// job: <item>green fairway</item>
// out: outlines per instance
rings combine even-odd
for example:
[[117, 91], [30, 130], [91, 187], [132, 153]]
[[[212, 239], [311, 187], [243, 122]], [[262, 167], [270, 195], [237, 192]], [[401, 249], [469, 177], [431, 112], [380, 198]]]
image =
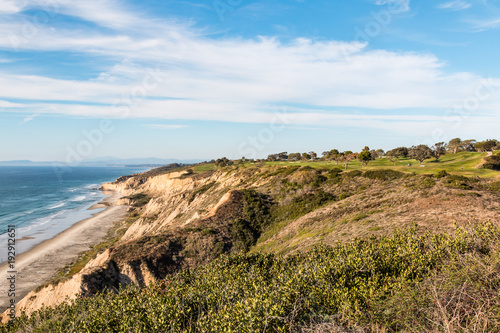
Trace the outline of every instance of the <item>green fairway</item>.
[[199, 173], [203, 172], [216, 170], [216, 167], [214, 163], [210, 163], [206, 164], [203, 164], [197, 165], [192, 168], [195, 173]]
[[[420, 165], [418, 161], [408, 158], [403, 158], [397, 161], [396, 166], [387, 158], [379, 158], [370, 162], [366, 167], [362, 167], [358, 160], [353, 160], [349, 165], [347, 170], [371, 170], [379, 168], [397, 170], [403, 172], [413, 172], [418, 174], [431, 173], [436, 173], [444, 169], [449, 173], [458, 174], [466, 176], [477, 176], [487, 178], [500, 177], [500, 172], [481, 168], [476, 168], [481, 162], [483, 158], [487, 156], [487, 153], [471, 152], [460, 152], [455, 154], [447, 154], [443, 155], [437, 163], [433, 158], [426, 160]], [[266, 165], [279, 165], [283, 166], [290, 165], [310, 166], [316, 168], [336, 168], [345, 169], [341, 163], [337, 164], [333, 161], [300, 161], [298, 162], [266, 162]], [[411, 163], [411, 167], [407, 166]], [[494, 152], [497, 154], [500, 152]]]

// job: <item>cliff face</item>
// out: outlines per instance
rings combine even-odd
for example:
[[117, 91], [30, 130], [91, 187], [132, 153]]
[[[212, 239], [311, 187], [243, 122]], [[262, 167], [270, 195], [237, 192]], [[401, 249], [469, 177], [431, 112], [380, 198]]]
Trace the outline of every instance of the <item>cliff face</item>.
[[130, 214], [139, 217], [128, 229], [120, 241], [86, 264], [84, 269], [67, 280], [28, 294], [18, 305], [17, 310], [31, 312], [43, 306], [54, 306], [69, 298], [88, 296], [102, 290], [116, 290], [122, 285], [133, 283], [142, 286], [184, 268], [203, 264], [226, 252], [254, 249], [287, 253], [307, 248], [319, 243], [333, 244], [337, 241], [383, 233], [395, 228], [408, 226], [415, 222], [423, 228], [446, 232], [452, 229], [455, 222], [464, 223], [476, 219], [499, 222], [500, 202], [498, 192], [490, 191], [484, 182], [456, 186], [446, 180], [436, 180], [432, 177], [397, 175], [390, 179], [370, 179], [360, 175], [303, 168], [251, 167], [227, 169], [196, 174], [187, 171], [166, 173], [149, 177], [140, 176], [126, 177], [116, 182], [102, 185], [103, 189], [121, 190], [125, 197], [118, 202], [130, 205]]
[[[211, 250], [219, 242], [219, 249], [227, 235], [223, 231], [218, 235], [205, 235], [200, 238], [197, 232], [185, 231], [191, 224], [195, 230], [202, 230], [209, 224], [218, 223], [224, 230], [224, 222], [219, 221], [215, 222], [218, 211], [224, 210], [224, 204], [230, 205], [231, 190], [240, 180], [233, 176], [219, 172], [186, 177], [184, 172], [174, 172], [153, 177], [146, 180], [132, 177], [113, 183], [103, 184], [101, 190], [120, 190], [125, 196], [115, 204], [131, 204], [130, 211], [139, 212], [141, 217], [131, 225], [118, 244], [107, 250], [86, 264], [85, 268], [68, 280], [29, 293], [17, 306], [18, 315], [22, 310], [30, 313], [44, 306], [54, 306], [69, 298], [90, 296], [96, 292], [106, 290], [116, 290], [122, 285], [133, 283], [144, 286], [155, 280], [184, 267], [192, 266], [211, 259]], [[133, 207], [133, 200], [125, 197], [140, 193], [146, 195], [152, 199], [143, 207]], [[237, 207], [230, 208], [237, 213]]]

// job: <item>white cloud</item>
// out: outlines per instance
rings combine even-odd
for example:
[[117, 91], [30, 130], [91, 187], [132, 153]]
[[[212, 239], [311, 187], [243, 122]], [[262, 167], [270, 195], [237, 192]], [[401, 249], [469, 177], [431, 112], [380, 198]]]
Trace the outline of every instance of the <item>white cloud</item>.
[[375, 4], [378, 5], [388, 5], [392, 13], [399, 13], [406, 12], [410, 10], [410, 0], [376, 0]]
[[463, 10], [468, 8], [471, 7], [471, 4], [467, 2], [460, 0], [453, 0], [455, 1], [446, 2], [441, 4], [437, 6], [437, 8], [442, 9], [448, 10], [455, 11]]
[[22, 10], [22, 6], [19, 6], [19, 1], [9, 0], [0, 0], [0, 14], [6, 13], [7, 14], [17, 13]]
[[495, 29], [499, 27], [500, 27], [500, 18], [495, 18], [493, 19], [485, 20], [478, 22], [477, 21], [474, 23], [476, 27], [477, 31], [482, 31], [491, 29]]
[[[186, 25], [176, 24], [133, 13], [116, 1], [72, 1], [59, 10], [108, 28], [104, 32], [98, 29], [83, 31], [51, 26], [51, 22], [37, 26], [30, 36], [21, 34], [25, 28], [20, 20], [0, 21], [0, 47], [11, 47], [13, 35], [25, 41], [17, 46], [24, 50], [76, 52], [115, 61], [115, 65], [90, 80], [64, 79], [0, 72], [0, 97], [45, 101], [24, 105], [23, 112], [52, 113], [94, 117], [119, 117], [169, 119], [191, 119], [263, 123], [268, 122], [279, 105], [303, 105], [301, 109], [291, 110], [298, 124], [321, 125], [325, 123], [355, 126], [369, 126], [406, 131], [414, 125], [424, 127], [438, 122], [445, 110], [474, 97], [478, 83], [485, 78], [469, 73], [446, 73], [444, 63], [434, 55], [428, 54], [371, 50], [363, 43], [313, 40], [302, 38], [286, 43], [271, 37], [262, 37], [255, 39], [213, 39]], [[407, 117], [361, 115], [357, 118], [339, 110], [344, 108], [378, 110], [417, 108], [427, 116]], [[494, 112], [500, 108], [500, 79], [493, 78], [491, 82], [499, 87], [487, 99], [482, 101], [471, 117]], [[378, 5], [404, 5], [409, 9], [409, 1], [381, 0]], [[53, 100], [67, 101], [74, 104], [57, 104]], [[140, 32], [128, 26], [142, 27], [137, 23], [144, 24]], [[98, 105], [88, 105], [89, 101]]]
[[22, 124], [32, 121], [36, 116], [37, 118], [37, 114], [33, 114], [33, 115], [28, 116], [23, 119]]
[[9, 101], [0, 100], [0, 108], [19, 108], [24, 106], [22, 104], [7, 102]]
[[147, 124], [143, 126], [152, 129], [168, 130], [185, 128], [189, 126], [184, 125], [180, 125], [164, 124]]

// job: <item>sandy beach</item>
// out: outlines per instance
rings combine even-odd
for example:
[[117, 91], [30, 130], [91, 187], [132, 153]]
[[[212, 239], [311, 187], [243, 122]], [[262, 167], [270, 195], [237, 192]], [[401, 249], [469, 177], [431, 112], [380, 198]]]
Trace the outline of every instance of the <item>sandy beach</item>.
[[[94, 205], [90, 209], [106, 208], [105, 210], [77, 223], [54, 237], [41, 243], [24, 253], [17, 255], [14, 269], [17, 273], [15, 283], [16, 303], [20, 301], [27, 293], [51, 279], [59, 269], [76, 259], [80, 253], [87, 250], [92, 246], [102, 241], [111, 227], [126, 216], [127, 206], [113, 206], [114, 202], [121, 197], [121, 192], [105, 191], [104, 195], [109, 195], [98, 204]], [[0, 268], [0, 313], [4, 312], [11, 298], [8, 294], [10, 282], [6, 279], [11, 275], [9, 266], [5, 262]]]

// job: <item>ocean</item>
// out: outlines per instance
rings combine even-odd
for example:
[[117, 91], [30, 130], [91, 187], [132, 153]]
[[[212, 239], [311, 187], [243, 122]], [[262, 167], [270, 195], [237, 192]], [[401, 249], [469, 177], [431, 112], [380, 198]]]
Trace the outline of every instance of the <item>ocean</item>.
[[0, 166], [0, 260], [5, 261], [7, 257], [7, 229], [8, 225], [14, 225], [16, 230], [16, 254], [24, 252], [42, 241], [53, 237], [79, 221], [90, 217], [104, 209], [88, 210], [91, 206], [99, 202], [105, 197], [102, 192], [98, 190], [102, 183], [114, 181], [120, 176], [147, 171], [147, 168], [113, 167], [74, 167], [65, 171], [63, 175], [57, 174], [57, 170], [52, 167], [40, 166]]

